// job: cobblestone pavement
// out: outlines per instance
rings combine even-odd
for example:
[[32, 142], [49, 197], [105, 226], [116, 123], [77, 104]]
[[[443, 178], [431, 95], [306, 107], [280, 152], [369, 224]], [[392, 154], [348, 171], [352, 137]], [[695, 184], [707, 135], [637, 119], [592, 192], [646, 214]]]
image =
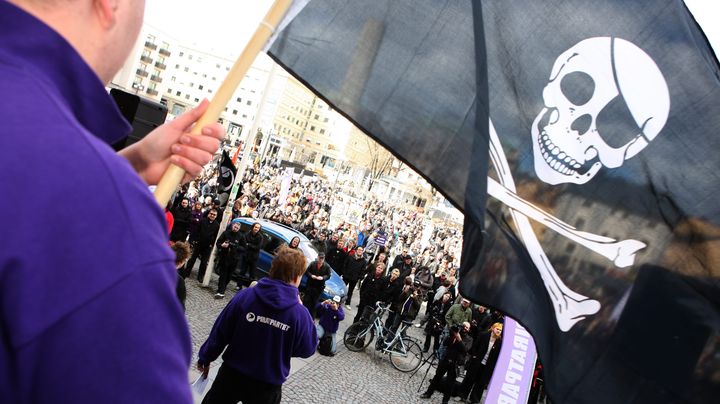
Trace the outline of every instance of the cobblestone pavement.
[[[387, 355], [374, 352], [373, 344], [361, 352], [349, 352], [342, 343], [343, 332], [350, 324], [356, 312], [356, 307], [346, 310], [346, 320], [342, 322], [337, 335], [338, 351], [334, 357], [327, 357], [316, 354], [307, 359], [293, 359], [291, 374], [283, 387], [283, 403], [441, 403], [441, 394], [437, 391], [430, 400], [419, 399], [419, 394], [423, 392], [434, 373], [432, 368], [428, 374], [422, 390], [417, 392], [428, 366], [422, 367], [412, 378], [409, 373], [402, 373], [393, 368]], [[209, 288], [202, 288], [195, 279], [196, 273], [194, 272], [186, 281], [187, 294], [186, 313], [192, 334], [193, 350], [193, 363], [196, 363], [198, 350], [209, 334], [216, 318], [235, 293], [235, 283], [231, 282], [224, 300], [215, 300], [213, 296], [217, 287], [217, 278], [214, 274]], [[413, 327], [408, 333], [422, 342], [423, 335], [421, 329]], [[213, 361], [210, 378], [213, 379], [221, 362]], [[192, 367], [189, 373], [189, 379], [194, 380], [198, 374]]]

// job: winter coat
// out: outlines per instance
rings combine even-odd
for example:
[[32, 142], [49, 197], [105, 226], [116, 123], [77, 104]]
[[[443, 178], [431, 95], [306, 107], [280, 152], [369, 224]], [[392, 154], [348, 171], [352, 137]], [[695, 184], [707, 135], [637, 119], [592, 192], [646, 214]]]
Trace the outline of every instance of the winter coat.
[[354, 256], [346, 258], [344, 266], [343, 271], [343, 276], [346, 280], [353, 281], [358, 281], [363, 274], [367, 265], [367, 261], [363, 258], [357, 258]]
[[198, 246], [201, 248], [211, 248], [220, 228], [220, 224], [218, 220], [215, 220], [211, 223], [208, 218], [204, 218], [200, 223], [200, 227], [198, 239]]
[[[318, 261], [313, 261], [308, 265], [306, 272], [308, 275], [306, 286], [307, 289], [312, 289], [323, 290], [325, 286], [325, 282], [331, 277], [331, 271], [330, 267], [327, 263], [323, 262], [322, 266], [318, 267]], [[323, 280], [312, 279], [309, 275], [322, 276]]]
[[381, 276], [376, 278], [373, 274], [367, 274], [364, 279], [360, 288], [360, 299], [363, 304], [369, 305], [373, 305], [382, 298], [383, 293], [387, 280], [386, 278]]
[[345, 314], [342, 305], [338, 305], [338, 310], [333, 310], [329, 303], [318, 303], [316, 307], [316, 311], [319, 317], [319, 323], [327, 334], [332, 334], [336, 333], [339, 327], [339, 323], [344, 320]]
[[245, 256], [250, 259], [257, 259], [259, 255], [260, 250], [263, 244], [263, 237], [260, 232], [253, 234], [251, 230], [244, 234], [246, 246], [246, 251]]

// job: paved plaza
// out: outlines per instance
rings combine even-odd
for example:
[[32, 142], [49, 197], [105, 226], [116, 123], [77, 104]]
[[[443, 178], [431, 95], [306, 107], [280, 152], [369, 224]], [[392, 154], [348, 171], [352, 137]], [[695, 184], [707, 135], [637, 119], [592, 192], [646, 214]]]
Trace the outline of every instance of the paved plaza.
[[[417, 392], [428, 366], [423, 367], [413, 376], [409, 373], [402, 373], [393, 368], [387, 356], [375, 352], [372, 348], [373, 344], [363, 352], [352, 352], [347, 350], [342, 343], [342, 335], [356, 314], [354, 304], [352, 309], [346, 312], [346, 319], [341, 324], [338, 334], [338, 353], [333, 357], [327, 357], [317, 354], [307, 359], [293, 358], [291, 375], [283, 387], [283, 403], [441, 403], [441, 393], [437, 393], [429, 400], [420, 399], [419, 395], [423, 392], [435, 370], [430, 370], [420, 392]], [[192, 333], [193, 345], [193, 363], [196, 363], [198, 350], [207, 337], [217, 316], [234, 294], [230, 291], [223, 300], [213, 300], [217, 279], [214, 274], [210, 288], [203, 288], [192, 276], [186, 280], [187, 292], [187, 315]], [[412, 327], [409, 334], [421, 341], [424, 337], [421, 329]], [[216, 375], [221, 359], [213, 362], [210, 376], [211, 380]], [[195, 380], [199, 374], [194, 368], [190, 370], [190, 379]], [[196, 396], [196, 402], [200, 403], [200, 398]], [[229, 289], [234, 289], [233, 281]]]

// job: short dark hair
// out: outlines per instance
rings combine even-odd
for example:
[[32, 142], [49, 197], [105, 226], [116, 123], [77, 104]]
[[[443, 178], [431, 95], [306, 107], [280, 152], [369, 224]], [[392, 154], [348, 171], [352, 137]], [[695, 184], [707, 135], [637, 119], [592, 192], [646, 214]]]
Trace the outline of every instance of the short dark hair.
[[280, 280], [287, 283], [293, 283], [298, 277], [303, 275], [306, 270], [307, 266], [306, 258], [300, 250], [290, 248], [284, 245], [281, 245], [272, 261], [269, 276], [272, 279]]

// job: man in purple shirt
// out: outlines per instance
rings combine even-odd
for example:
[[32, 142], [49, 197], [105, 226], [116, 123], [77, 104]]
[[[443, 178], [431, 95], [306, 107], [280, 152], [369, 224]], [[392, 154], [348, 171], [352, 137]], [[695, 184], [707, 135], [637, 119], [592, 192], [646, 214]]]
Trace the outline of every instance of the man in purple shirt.
[[0, 0], [0, 123], [0, 187], [24, 197], [25, 203], [11, 206], [9, 198], [0, 198], [0, 210], [14, 213], [4, 224], [0, 254], [0, 401], [10, 403], [72, 402], [77, 403], [191, 403], [187, 374], [192, 347], [187, 324], [175, 292], [176, 278], [173, 254], [168, 247], [166, 225], [162, 211], [148, 190], [148, 185], [156, 183], [171, 161], [196, 176], [217, 148], [225, 132], [217, 124], [203, 128], [203, 136], [188, 137], [188, 129], [203, 114], [206, 104], [157, 129], [143, 140], [117, 154], [108, 146], [131, 130], [103, 87], [123, 63], [138, 34], [144, 9], [143, 0]]

